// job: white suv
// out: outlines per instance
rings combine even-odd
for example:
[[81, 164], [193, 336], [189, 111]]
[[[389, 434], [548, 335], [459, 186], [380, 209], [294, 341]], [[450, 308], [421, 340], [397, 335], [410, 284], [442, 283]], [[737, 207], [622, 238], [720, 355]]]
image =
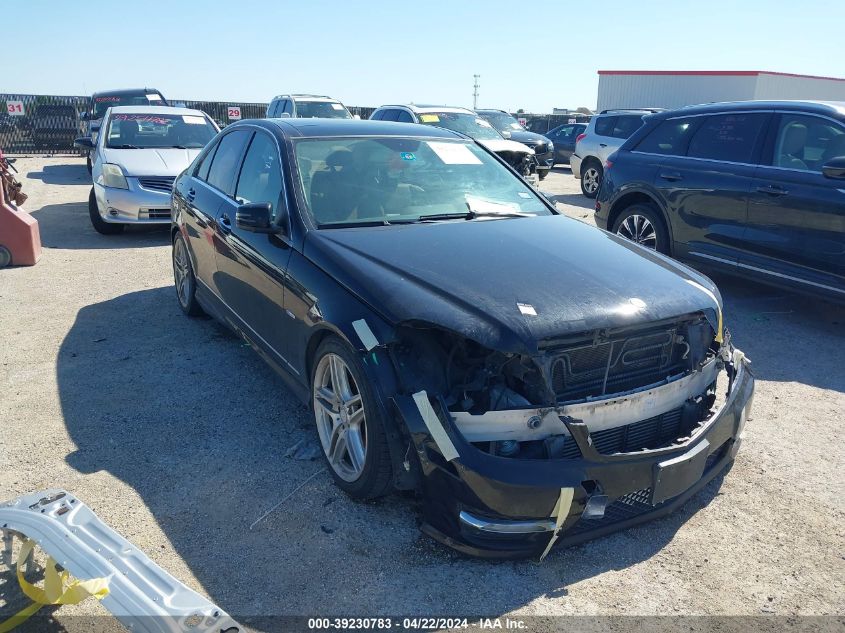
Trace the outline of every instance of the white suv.
[[642, 124], [642, 119], [645, 114], [658, 112], [658, 109], [635, 109], [631, 110], [605, 110], [593, 117], [585, 131], [577, 137], [575, 150], [569, 161], [573, 176], [581, 180], [581, 192], [588, 198], [595, 198], [602, 180], [605, 162], [608, 156], [619, 148]]

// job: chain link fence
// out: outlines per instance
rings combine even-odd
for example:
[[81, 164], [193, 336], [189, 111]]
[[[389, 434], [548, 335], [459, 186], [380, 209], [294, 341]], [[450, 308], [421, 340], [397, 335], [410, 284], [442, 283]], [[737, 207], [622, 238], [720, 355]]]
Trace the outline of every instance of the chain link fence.
[[[0, 105], [5, 107], [0, 113], [0, 149], [9, 154], [30, 153], [81, 153], [73, 147], [73, 140], [85, 133], [87, 127], [83, 120], [83, 114], [89, 111], [91, 98], [86, 96], [69, 96], [14, 94], [0, 93]], [[245, 103], [183, 100], [173, 99], [170, 104], [201, 110], [206, 113], [222, 127], [236, 120], [265, 118], [268, 103]], [[575, 118], [583, 119], [584, 115], [517, 114], [529, 130], [542, 134]], [[366, 120], [376, 108], [370, 107], [350, 106], [348, 110]]]

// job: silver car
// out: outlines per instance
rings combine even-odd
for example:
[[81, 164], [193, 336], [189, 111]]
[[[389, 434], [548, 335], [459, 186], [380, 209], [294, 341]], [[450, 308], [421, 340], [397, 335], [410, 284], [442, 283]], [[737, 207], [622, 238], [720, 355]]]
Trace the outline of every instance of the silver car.
[[93, 154], [92, 167], [93, 186], [89, 198], [89, 214], [94, 229], [102, 234], [117, 234], [130, 224], [169, 224], [171, 216], [171, 189], [176, 176], [188, 167], [202, 149], [220, 130], [212, 119], [202, 111], [184, 108], [160, 106], [119, 106], [107, 109], [95, 143], [89, 137], [77, 138], [76, 146], [90, 148]]
[[605, 162], [609, 155], [616, 151], [642, 124], [642, 119], [645, 114], [660, 111], [657, 109], [638, 109], [634, 110], [605, 110], [592, 118], [584, 132], [578, 136], [574, 152], [570, 158], [570, 166], [574, 177], [580, 179], [582, 193], [589, 198], [595, 198], [602, 180]]

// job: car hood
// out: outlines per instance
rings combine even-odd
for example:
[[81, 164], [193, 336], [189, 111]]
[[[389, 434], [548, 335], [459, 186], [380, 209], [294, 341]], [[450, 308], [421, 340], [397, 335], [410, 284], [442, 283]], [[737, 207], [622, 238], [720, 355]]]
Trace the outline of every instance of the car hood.
[[511, 140], [521, 143], [550, 143], [549, 139], [542, 135], [528, 131], [511, 131]]
[[477, 141], [495, 153], [504, 151], [513, 152], [518, 152], [530, 154], [534, 154], [533, 149], [521, 143], [512, 140], [502, 139], [479, 139]]
[[119, 164], [127, 176], [175, 176], [182, 172], [194, 159], [203, 148], [189, 149], [168, 148], [128, 149], [114, 149], [104, 148], [104, 154], [105, 162]]
[[393, 325], [414, 322], [432, 324], [461, 334], [489, 348], [505, 352], [535, 353], [543, 340], [605, 328], [634, 325], [702, 311], [715, 326], [722, 303], [716, 288], [708, 278], [673, 260], [611, 234], [561, 215], [528, 218], [460, 221], [422, 224], [309, 231], [304, 254]]

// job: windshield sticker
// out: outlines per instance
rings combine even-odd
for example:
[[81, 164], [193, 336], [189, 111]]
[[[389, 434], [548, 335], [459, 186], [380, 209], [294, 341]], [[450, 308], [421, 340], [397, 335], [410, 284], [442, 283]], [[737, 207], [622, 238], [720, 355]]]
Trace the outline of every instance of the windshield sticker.
[[202, 125], [206, 123], [204, 117], [197, 115], [183, 115], [182, 118], [185, 123], [189, 124], [193, 124]]
[[466, 194], [465, 197], [466, 204], [471, 211], [479, 213], [510, 213], [517, 212], [521, 209], [517, 203], [494, 201], [487, 200]]
[[439, 115], [434, 114], [420, 114], [419, 116], [421, 123], [436, 123], [440, 121]]
[[147, 94], [146, 97], [149, 101], [161, 101], [161, 97], [157, 94]]
[[331, 103], [331, 107], [335, 110], [337, 110], [339, 111], [344, 109], [341, 103]]
[[171, 118], [145, 114], [114, 114], [111, 120], [120, 121], [127, 121], [131, 120], [134, 121], [152, 123], [162, 125], [168, 125], [174, 122]]
[[97, 97], [95, 98], [95, 102], [120, 102], [122, 97], [118, 96], [103, 96], [101, 97]]
[[477, 118], [476, 121], [477, 124], [483, 127], [487, 127], [488, 128], [492, 127], [490, 123], [487, 121], [481, 118]]
[[521, 314], [527, 316], [537, 316], [537, 313], [533, 305], [529, 304], [521, 303], [517, 303], [517, 306]]
[[409, 161], [415, 160], [415, 158], [416, 158], [414, 154], [409, 152], [403, 152], [399, 154], [401, 155], [402, 160]]
[[521, 198], [528, 199], [532, 198], [531, 194], [530, 194], [527, 192], [518, 192], [518, 194]]
[[445, 164], [465, 164], [469, 165], [474, 164], [478, 165], [482, 164], [480, 159], [470, 150], [468, 146], [462, 143], [440, 142], [429, 142], [426, 143]]

